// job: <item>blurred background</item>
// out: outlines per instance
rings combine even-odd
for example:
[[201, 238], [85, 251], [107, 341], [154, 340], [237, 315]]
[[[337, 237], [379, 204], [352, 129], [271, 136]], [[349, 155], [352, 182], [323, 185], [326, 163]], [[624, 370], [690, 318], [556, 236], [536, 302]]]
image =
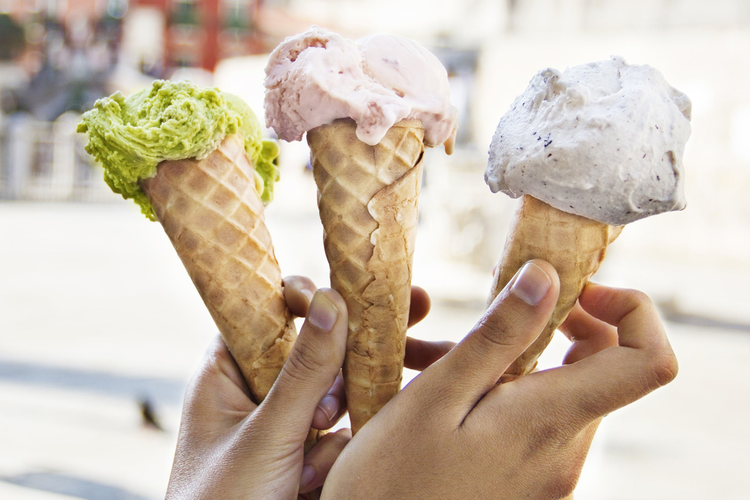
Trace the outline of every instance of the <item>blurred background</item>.
[[[489, 290], [491, 270], [501, 251], [514, 200], [490, 193], [483, 180], [489, 142], [498, 120], [539, 69], [567, 67], [620, 54], [630, 63], [652, 65], [693, 100], [693, 133], [685, 153], [687, 209], [630, 224], [614, 244], [596, 281], [647, 291], [659, 306], [682, 369], [674, 383], [603, 420], [575, 498], [597, 500], [653, 499], [750, 500], [750, 292], [750, 92], [750, 1], [739, 0], [265, 0], [0, 0], [0, 499], [112, 499], [139, 500], [163, 498], [173, 455], [184, 388], [216, 330], [160, 226], [143, 219], [134, 205], [109, 192], [74, 128], [82, 113], [98, 99], [120, 89], [125, 95], [145, 87], [155, 78], [189, 79], [200, 85], [214, 85], [243, 97], [262, 116], [263, 72], [268, 54], [283, 38], [318, 24], [353, 39], [380, 30], [409, 36], [432, 50], [446, 66], [460, 119], [457, 151], [448, 158], [441, 149], [428, 151], [413, 280], [433, 297], [433, 312], [411, 335], [433, 339], [460, 339], [479, 318]], [[281, 145], [282, 179], [266, 215], [283, 273], [309, 275], [321, 286], [329, 284], [305, 142]], [[559, 335], [541, 360], [542, 368], [559, 365], [568, 343]]]

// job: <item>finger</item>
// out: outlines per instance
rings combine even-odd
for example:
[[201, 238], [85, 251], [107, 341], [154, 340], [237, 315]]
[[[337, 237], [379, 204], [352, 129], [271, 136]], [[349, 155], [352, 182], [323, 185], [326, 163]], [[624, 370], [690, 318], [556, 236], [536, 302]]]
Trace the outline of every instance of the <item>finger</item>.
[[223, 339], [220, 335], [216, 335], [204, 358], [203, 368], [200, 370], [201, 376], [205, 376], [207, 372], [214, 371], [221, 377], [228, 379], [233, 385], [250, 399], [253, 407], [256, 406], [252, 402], [251, 392], [247, 383], [240, 369]]
[[413, 286], [411, 290], [411, 299], [408, 323], [408, 327], [412, 327], [424, 319], [430, 311], [431, 305], [431, 301], [429, 296], [425, 290], [420, 287]]
[[[449, 353], [414, 381], [422, 385], [430, 384], [435, 390], [439, 388], [441, 401], [448, 400], [462, 411], [472, 408], [480, 398], [495, 386], [500, 376], [521, 353], [536, 339], [548, 321], [559, 292], [559, 279], [553, 267], [545, 261], [535, 260], [526, 263], [493, 302], [472, 331]], [[424, 390], [425, 397], [430, 397], [432, 391]]]
[[292, 350], [268, 396], [258, 409], [258, 419], [270, 419], [269, 427], [284, 435], [289, 439], [302, 441], [307, 434], [318, 404], [334, 383], [343, 363], [348, 327], [346, 304], [339, 294], [331, 289], [322, 289], [316, 292], [310, 305], [307, 317]]
[[342, 374], [340, 371], [332, 386], [318, 404], [313, 417], [312, 427], [319, 430], [323, 430], [328, 429], [337, 423], [346, 411], [346, 403], [345, 388]]
[[547, 375], [545, 387], [559, 403], [557, 411], [569, 413], [568, 420], [580, 426], [633, 402], [654, 390], [672, 381], [677, 374], [678, 364], [657, 311], [651, 300], [642, 292], [612, 288], [592, 284], [587, 286], [579, 299], [582, 309], [593, 317], [617, 328], [619, 345], [602, 351], [563, 368], [543, 375]]
[[[188, 429], [198, 435], [210, 432], [217, 427], [230, 427], [236, 424], [258, 407], [251, 398], [249, 388], [222, 338], [218, 334], [208, 348], [195, 374], [191, 380], [186, 391], [184, 409], [186, 421], [192, 422]], [[213, 415], [209, 420], [206, 415]]]
[[348, 429], [341, 429], [334, 433], [328, 433], [305, 455], [304, 464], [301, 475], [299, 493], [306, 493], [322, 486], [331, 468], [345, 446], [351, 439], [351, 431]]
[[576, 304], [566, 320], [560, 327], [560, 331], [570, 340], [571, 344], [563, 360], [563, 364], [571, 364], [610, 347], [618, 346], [618, 337], [616, 328], [592, 316], [583, 310], [580, 304]]
[[283, 283], [283, 287], [284, 297], [288, 307], [294, 316], [303, 317], [307, 315], [308, 308], [316, 290], [314, 283], [307, 277], [294, 275], [284, 278]]
[[[248, 400], [246, 409], [251, 410], [257, 407], [252, 400], [250, 390], [237, 364], [220, 335], [216, 335], [206, 351], [200, 365], [189, 385], [187, 395], [197, 395], [197, 404], [206, 404], [215, 400], [217, 404], [224, 402], [223, 398], [215, 398], [216, 394], [226, 394], [232, 396], [231, 400]], [[219, 386], [223, 389], [218, 390]]]
[[406, 352], [404, 362], [405, 368], [421, 371], [425, 369], [441, 358], [451, 350], [457, 344], [449, 341], [440, 341], [436, 342], [407, 337], [406, 342]]

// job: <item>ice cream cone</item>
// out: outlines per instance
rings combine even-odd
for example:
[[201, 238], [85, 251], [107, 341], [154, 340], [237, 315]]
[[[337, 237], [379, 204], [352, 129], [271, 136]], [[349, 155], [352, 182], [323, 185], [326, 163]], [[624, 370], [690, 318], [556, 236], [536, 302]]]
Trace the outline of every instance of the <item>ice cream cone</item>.
[[283, 296], [280, 270], [264, 220], [264, 207], [255, 187], [253, 167], [246, 156], [241, 135], [232, 135], [224, 139], [217, 149], [201, 160], [190, 159], [164, 162], [158, 165], [157, 176], [141, 181], [141, 186], [215, 322], [224, 340], [246, 379], [253, 397], [258, 404], [267, 396], [291, 349], [296, 336], [295, 326]]
[[310, 146], [314, 177], [318, 187], [318, 200], [321, 220], [324, 228], [324, 245], [330, 268], [331, 284], [345, 299], [349, 314], [349, 332], [346, 357], [343, 370], [352, 431], [356, 432], [400, 390], [411, 292], [411, 271], [417, 222], [417, 204], [421, 181], [424, 130], [419, 120], [404, 120], [394, 125], [377, 145], [371, 146], [360, 141], [356, 134], [356, 122], [347, 118], [309, 130], [307, 137]]
[[531, 372], [536, 366], [538, 358], [551, 340], [555, 331], [567, 317], [589, 279], [598, 269], [605, 256], [608, 245], [614, 241], [620, 233], [623, 226], [613, 226], [561, 211], [529, 195], [523, 195], [510, 227], [503, 254], [495, 272], [488, 306], [514, 276], [522, 265], [531, 259], [543, 259], [553, 265], [560, 277], [560, 293], [556, 306], [548, 323], [539, 337], [506, 371], [501, 378], [502, 381], [510, 381]]

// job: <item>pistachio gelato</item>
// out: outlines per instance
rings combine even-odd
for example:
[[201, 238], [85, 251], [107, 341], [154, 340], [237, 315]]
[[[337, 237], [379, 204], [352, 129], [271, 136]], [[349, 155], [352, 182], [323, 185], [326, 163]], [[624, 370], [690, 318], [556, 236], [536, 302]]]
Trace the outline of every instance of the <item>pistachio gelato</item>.
[[280, 175], [275, 160], [278, 155], [278, 148], [274, 142], [262, 139], [260, 123], [254, 113], [240, 98], [213, 88], [200, 88], [186, 81], [175, 82], [158, 80], [149, 88], [126, 97], [119, 92], [97, 101], [93, 109], [84, 114], [77, 130], [88, 135], [89, 141], [85, 149], [103, 166], [105, 180], [112, 190], [127, 199], [134, 199], [148, 219], [155, 220], [153, 209], [140, 185], [140, 181], [155, 176], [158, 164], [163, 161], [194, 158], [200, 160], [210, 155], [226, 136], [238, 133], [243, 134], [245, 151], [255, 168], [256, 188], [264, 203], [271, 202], [274, 185]]

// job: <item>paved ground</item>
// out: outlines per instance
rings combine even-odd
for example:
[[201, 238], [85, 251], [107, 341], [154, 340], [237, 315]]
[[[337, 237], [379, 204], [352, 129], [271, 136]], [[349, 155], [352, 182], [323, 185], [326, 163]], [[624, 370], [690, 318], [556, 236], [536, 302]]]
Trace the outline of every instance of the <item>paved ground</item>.
[[[100, 499], [141, 500], [163, 498], [175, 442], [183, 387], [215, 330], [160, 227], [141, 218], [130, 204], [32, 204], [4, 203], [0, 205], [0, 498], [25, 500]], [[688, 266], [678, 258], [647, 258], [635, 251], [631, 259], [613, 250], [599, 281], [642, 288], [660, 300], [672, 299], [667, 327], [681, 364], [680, 376], [672, 385], [607, 418], [597, 436], [578, 491], [577, 499], [606, 500], [746, 500], [750, 498], [750, 429], [750, 319], [744, 306], [748, 296], [745, 285], [750, 277], [747, 267]], [[434, 257], [429, 233], [419, 239], [414, 281], [425, 286], [435, 299], [433, 313], [412, 334], [427, 338], [460, 338], [478, 317], [489, 282], [487, 270]], [[284, 212], [269, 210], [269, 218], [284, 273], [306, 273], [324, 285], [327, 275], [320, 244], [320, 225], [312, 211]], [[142, 426], [139, 405], [145, 400], [153, 406], [165, 430], [161, 432]], [[545, 366], [553, 366], [565, 351], [565, 342], [557, 339], [543, 359]], [[314, 196], [307, 186], [294, 196]], [[630, 248], [623, 235], [622, 249]]]

